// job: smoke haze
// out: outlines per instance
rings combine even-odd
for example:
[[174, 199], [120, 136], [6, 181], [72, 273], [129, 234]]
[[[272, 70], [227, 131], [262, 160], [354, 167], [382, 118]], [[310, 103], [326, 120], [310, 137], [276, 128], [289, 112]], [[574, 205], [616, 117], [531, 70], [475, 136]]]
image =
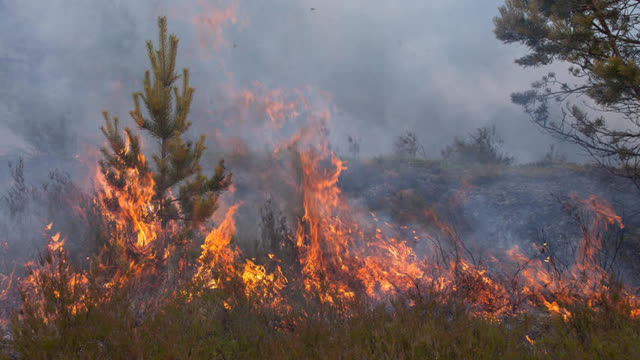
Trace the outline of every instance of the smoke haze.
[[[156, 16], [168, 15], [169, 30], [180, 38], [179, 67], [190, 67], [196, 95], [194, 100], [195, 130], [200, 130], [228, 115], [241, 89], [273, 89], [313, 88], [314, 94], [328, 94], [335, 109], [329, 129], [331, 142], [338, 151], [346, 149], [347, 134], [359, 138], [363, 155], [374, 155], [390, 152], [393, 137], [406, 130], [415, 131], [430, 157], [438, 157], [440, 150], [456, 136], [464, 136], [478, 127], [495, 124], [505, 141], [505, 149], [520, 162], [534, 161], [542, 156], [552, 140], [537, 130], [517, 106], [510, 104], [509, 93], [527, 88], [544, 70], [522, 70], [512, 62], [523, 50], [503, 45], [494, 38], [492, 20], [501, 2], [435, 1], [372, 2], [359, 0], [318, 2], [281, 0], [248, 2], [228, 1], [68, 1], [2, 0], [0, 4], [0, 60], [2, 81], [7, 84], [0, 106], [2, 155], [17, 152], [72, 155], [82, 151], [82, 144], [102, 144], [100, 110], [107, 109], [130, 126], [131, 92], [139, 90], [143, 72], [148, 69], [144, 40], [155, 39]], [[566, 146], [561, 150], [575, 160], [575, 150]]]

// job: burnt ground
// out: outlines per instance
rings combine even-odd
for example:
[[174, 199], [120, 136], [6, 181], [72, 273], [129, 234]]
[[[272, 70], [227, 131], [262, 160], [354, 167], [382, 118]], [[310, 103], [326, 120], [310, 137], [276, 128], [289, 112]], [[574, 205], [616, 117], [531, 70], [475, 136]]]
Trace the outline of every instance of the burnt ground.
[[400, 224], [419, 224], [426, 221], [423, 215], [424, 210], [432, 208], [446, 221], [456, 228], [465, 242], [484, 249], [505, 250], [517, 244], [527, 256], [540, 256], [530, 245], [547, 242], [560, 264], [568, 264], [574, 256], [576, 244], [581, 237], [580, 221], [564, 205], [570, 193], [575, 193], [580, 199], [588, 199], [592, 194], [609, 202], [626, 226], [623, 230], [613, 226], [603, 234], [603, 246], [602, 265], [625, 282], [640, 285], [640, 241], [640, 202], [640, 191], [628, 180], [614, 176], [599, 168], [572, 164], [561, 164], [543, 167], [530, 165], [510, 166], [458, 166], [435, 161], [405, 160], [379, 158], [368, 161], [348, 161], [348, 169], [340, 177], [340, 187], [347, 196], [377, 214]]

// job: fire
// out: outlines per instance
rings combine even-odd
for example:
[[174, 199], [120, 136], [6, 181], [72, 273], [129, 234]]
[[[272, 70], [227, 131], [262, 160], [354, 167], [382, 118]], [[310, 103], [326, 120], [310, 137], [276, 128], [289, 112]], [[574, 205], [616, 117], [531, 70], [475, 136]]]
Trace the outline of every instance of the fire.
[[56, 234], [51, 237], [51, 241], [49, 242], [48, 247], [49, 251], [53, 252], [57, 251], [62, 250], [62, 249], [64, 245], [65, 239], [60, 240], [60, 234], [58, 231]]
[[[595, 297], [600, 290], [592, 287], [604, 278], [604, 272], [595, 265], [595, 258], [600, 249], [598, 232], [611, 225], [623, 227], [621, 219], [607, 203], [593, 196], [584, 201], [571, 196], [570, 199], [593, 216], [594, 223], [584, 232], [579, 255], [568, 274], [557, 274], [549, 268], [555, 260], [547, 254], [541, 259], [527, 257], [516, 246], [504, 254], [489, 254], [490, 264], [477, 261], [453, 228], [440, 219], [433, 209], [426, 210], [424, 221], [434, 228], [433, 233], [404, 235], [409, 228], [401, 226], [402, 233], [389, 236], [386, 231], [397, 231], [392, 223], [379, 221], [375, 214], [371, 214], [374, 223], [363, 221], [359, 210], [348, 207], [338, 185], [340, 176], [347, 168], [346, 164], [328, 148], [326, 140], [321, 131], [330, 117], [328, 113], [308, 114], [310, 107], [307, 100], [289, 102], [283, 92], [271, 92], [258, 87], [265, 96], [263, 101], [255, 92], [243, 91], [240, 104], [247, 109], [258, 103], [264, 104], [262, 110], [277, 131], [286, 122], [306, 113], [308, 122], [289, 138], [275, 144], [273, 154], [277, 159], [283, 152], [293, 152], [299, 164], [299, 183], [292, 183], [289, 177], [285, 177], [284, 182], [295, 186], [302, 203], [302, 212], [298, 218], [294, 239], [305, 292], [316, 295], [328, 303], [353, 299], [358, 292], [378, 301], [399, 294], [428, 289], [467, 299], [474, 309], [485, 316], [495, 317], [521, 311], [530, 306], [546, 308], [550, 312], [569, 317], [571, 313], [560, 305]], [[450, 200], [449, 206], [457, 206], [465, 201], [468, 193], [475, 189], [464, 181], [461, 190], [457, 191]], [[418, 255], [412, 245], [425, 239], [432, 242], [432, 246]], [[263, 267], [251, 275], [258, 280], [268, 278]], [[244, 280], [248, 283], [249, 269], [256, 269], [247, 262]], [[586, 285], [593, 288], [589, 291], [578, 291]], [[578, 276], [578, 272], [589, 273], [587, 278]]]
[[352, 217], [352, 212], [341, 197], [341, 192], [337, 184], [341, 173], [348, 168], [341, 159], [325, 149], [325, 153], [313, 149], [299, 153], [303, 176], [300, 191], [302, 195], [304, 207], [304, 214], [298, 225], [296, 236], [297, 245], [301, 252], [300, 261], [305, 279], [305, 290], [313, 292], [329, 287], [329, 293], [322, 294], [327, 302], [335, 302], [334, 296], [341, 296], [345, 301], [354, 297], [357, 282], [367, 295], [373, 298], [378, 298], [398, 292], [405, 292], [425, 276], [417, 257], [406, 243], [397, 239], [383, 237], [380, 229], [376, 229], [376, 234], [369, 238]]
[[[268, 90], [261, 83], [256, 82], [252, 90], [244, 89], [241, 93], [238, 100], [238, 104], [244, 109], [256, 108], [260, 113], [264, 113], [269, 121], [271, 128], [277, 130], [283, 127], [289, 119], [293, 119], [299, 116], [301, 111], [308, 109], [309, 105], [298, 91], [293, 94], [280, 88]], [[235, 126], [238, 119], [229, 119]], [[247, 117], [246, 113], [241, 119]]]
[[14, 278], [14, 276], [15, 270], [8, 275], [0, 274], [0, 301], [6, 300], [10, 291], [11, 291], [12, 286]]
[[[465, 299], [482, 315], [494, 318], [498, 316], [521, 311], [525, 308], [542, 306], [550, 312], [568, 319], [572, 313], [565, 306], [583, 301], [597, 307], [599, 295], [607, 293], [608, 273], [599, 264], [603, 234], [612, 226], [622, 229], [624, 225], [609, 203], [592, 195], [586, 200], [579, 199], [575, 194], [570, 194], [568, 202], [581, 211], [586, 222], [573, 265], [566, 272], [553, 271], [554, 259], [548, 254], [541, 259], [526, 257], [516, 246], [505, 253], [514, 262], [503, 268], [503, 272], [515, 274], [508, 283], [506, 277], [500, 275], [484, 264], [476, 262], [467, 247], [450, 226], [440, 220], [432, 209], [425, 212], [426, 220], [436, 228], [438, 234], [426, 236], [434, 241], [434, 247], [421, 256], [417, 255], [406, 239], [385, 236], [381, 228], [375, 226], [375, 232], [369, 234], [354, 217], [354, 211], [347, 206], [338, 186], [339, 175], [347, 168], [341, 160], [322, 145], [319, 150], [300, 151], [303, 180], [300, 189], [304, 204], [304, 214], [299, 222], [296, 237], [307, 292], [324, 291], [324, 299], [331, 303], [337, 295], [349, 300], [360, 289], [370, 298], [379, 299], [398, 294], [405, 294], [422, 286]], [[454, 203], [462, 202], [472, 187], [467, 184], [462, 191], [455, 194]], [[637, 315], [638, 299], [625, 290], [624, 294], [633, 305], [632, 314]], [[385, 228], [394, 228], [390, 223], [384, 222]], [[378, 220], [375, 214], [370, 214], [376, 224]]]
[[195, 277], [204, 282], [206, 286], [213, 289], [218, 287], [219, 280], [215, 273], [217, 269], [225, 271], [221, 273], [233, 273], [233, 266], [237, 253], [229, 247], [232, 238], [235, 232], [235, 224], [233, 217], [239, 205], [235, 205], [226, 212], [223, 222], [208, 234], [202, 246], [202, 251], [200, 256], [197, 261], [198, 267]]
[[[66, 252], [64, 248], [65, 238], [61, 238], [59, 232], [50, 237], [46, 252], [40, 259], [38, 264], [30, 263], [25, 264], [29, 270], [27, 276], [20, 281], [19, 288], [29, 307], [24, 311], [36, 314], [47, 323], [58, 318], [76, 314], [87, 309], [88, 303], [87, 293], [88, 279], [82, 272], [77, 272], [69, 265]], [[52, 296], [55, 300], [55, 307], [44, 306]]]
[[[139, 254], [143, 254], [149, 257], [153, 256], [153, 245], [157, 239], [160, 225], [153, 217], [154, 212], [152, 199], [155, 195], [154, 186], [154, 181], [150, 173], [140, 174], [137, 169], [127, 168], [124, 174], [117, 174], [128, 180], [124, 188], [118, 191], [108, 185], [104, 176], [100, 171], [96, 170], [96, 177], [98, 185], [98, 191], [105, 200], [100, 205], [103, 209], [102, 213], [117, 226], [114, 234], [124, 235], [114, 239], [124, 249], [130, 249]], [[139, 161], [144, 164], [146, 160], [143, 155], [139, 154]], [[117, 213], [105, 207], [109, 206], [118, 209]]]
[[[578, 198], [576, 194], [570, 194], [566, 206], [576, 208], [574, 210], [583, 212], [582, 236], [575, 257], [574, 262], [566, 271], [560, 271], [555, 267], [553, 258], [547, 254], [544, 259], [544, 263], [538, 259], [529, 259], [521, 253], [517, 246], [508, 251], [508, 255], [513, 258], [516, 263], [523, 267], [519, 278], [522, 282], [522, 287], [518, 291], [524, 296], [544, 305], [549, 312], [560, 315], [565, 319], [571, 318], [571, 313], [565, 306], [581, 301], [585, 301], [591, 306], [595, 306], [599, 301], [600, 296], [607, 293], [609, 280], [607, 272], [602, 268], [598, 260], [602, 247], [602, 236], [612, 225], [622, 229], [624, 226], [620, 217], [616, 214], [609, 203], [592, 195], [586, 200]], [[630, 295], [630, 289], [626, 289], [623, 294], [636, 310], [640, 303], [636, 297]], [[636, 311], [632, 310], [631, 316], [636, 316]], [[545, 249], [549, 245], [545, 243], [541, 249]]]
[[565, 320], [569, 318], [571, 315], [571, 313], [565, 309], [559, 306], [557, 302], [555, 301], [552, 303], [547, 302], [545, 299], [544, 304], [549, 311], [553, 313], [560, 314]]
[[[244, 266], [238, 267], [237, 265], [241, 258], [241, 252], [230, 245], [236, 229], [233, 217], [240, 204], [236, 204], [228, 209], [222, 222], [208, 234], [203, 245], [201, 254], [197, 261], [198, 265], [194, 278], [199, 283], [210, 289], [224, 288], [224, 283], [230, 280], [233, 275], [241, 279], [245, 289], [245, 297], [257, 297], [273, 305], [282, 300], [279, 295], [279, 291], [285, 287], [287, 280], [278, 266], [274, 272], [268, 273], [264, 266], [255, 264], [251, 259], [245, 259]], [[230, 307], [230, 302], [226, 301], [225, 306]]]
[[208, 4], [201, 0], [198, 0], [198, 4], [202, 9], [202, 14], [197, 16], [193, 21], [198, 30], [199, 43], [200, 47], [217, 49], [221, 46], [229, 46], [223, 35], [223, 29], [226, 24], [236, 24], [238, 20], [237, 17], [237, 10], [238, 4], [235, 0], [227, 4], [217, 7]]
[[[49, 222], [43, 230], [48, 242], [41, 260], [25, 264], [28, 270], [24, 277], [0, 274], [0, 301], [5, 301], [17, 288], [25, 297], [23, 309], [49, 322], [59, 318], [86, 312], [97, 303], [108, 300], [120, 289], [132, 286], [131, 307], [142, 308], [176, 294], [184, 295], [188, 301], [207, 292], [222, 293], [224, 309], [232, 310], [243, 300], [284, 315], [297, 307], [295, 301], [319, 301], [338, 310], [345, 304], [363, 299], [365, 304], [384, 303], [400, 298], [412, 305], [417, 298], [433, 296], [444, 301], [458, 301], [474, 315], [496, 321], [531, 310], [570, 320], [578, 313], [571, 306], [585, 303], [596, 311], [602, 310], [603, 299], [614, 286], [601, 259], [606, 231], [625, 228], [622, 219], [608, 202], [591, 194], [586, 200], [570, 193], [565, 207], [580, 220], [581, 237], [574, 257], [566, 268], [560, 269], [548, 243], [514, 246], [502, 254], [488, 248], [481, 254], [470, 248], [454, 227], [440, 217], [436, 207], [423, 209], [410, 225], [398, 226], [384, 216], [352, 205], [339, 188], [340, 178], [349, 168], [348, 164], [331, 150], [327, 139], [331, 110], [315, 108], [302, 91], [266, 87], [256, 81], [253, 88], [233, 93], [232, 108], [213, 131], [215, 139], [241, 159], [249, 159], [257, 148], [266, 147], [267, 164], [289, 162], [278, 169], [268, 168], [265, 174], [249, 174], [261, 180], [268, 179], [289, 188], [295, 199], [289, 203], [295, 228], [286, 237], [292, 245], [291, 258], [279, 257], [278, 252], [246, 256], [235, 239], [238, 228], [236, 221], [243, 206], [256, 206], [244, 198], [220, 199], [221, 208], [209, 221], [210, 227], [183, 234], [178, 223], [162, 225], [157, 214], [153, 174], [141, 172], [148, 160], [141, 153], [137, 158], [140, 167], [113, 167], [106, 172], [95, 169], [95, 202], [105, 223], [106, 240], [95, 257], [85, 259], [90, 265], [83, 269], [68, 258], [66, 237]], [[222, 37], [223, 24], [237, 22], [237, 1], [231, 0], [223, 11], [214, 10], [193, 20], [200, 28], [200, 46], [216, 48], [227, 45]], [[621, 295], [631, 317], [640, 317], [640, 300], [629, 287], [622, 287]], [[461, 186], [444, 205], [454, 209], [465, 202], [475, 187], [463, 180]], [[121, 187], [115, 187], [106, 180], [111, 176], [124, 179]], [[184, 240], [184, 249], [170, 242], [175, 237]], [[397, 172], [386, 169], [386, 176], [399, 177]], [[122, 150], [129, 154], [131, 144], [126, 143]], [[525, 339], [532, 346], [537, 342], [527, 335]], [[78, 161], [90, 161], [78, 154]]]
[[[616, 214], [609, 203], [592, 195], [587, 200], [570, 193], [567, 204], [583, 221], [581, 239], [572, 265], [560, 272], [547, 243], [532, 248], [541, 256], [529, 257], [516, 245], [504, 254], [488, 254], [487, 261], [480, 261], [467, 246], [455, 229], [440, 218], [434, 209], [424, 210], [422, 231], [405, 225], [398, 226], [364, 210], [350, 206], [340, 190], [339, 183], [341, 174], [348, 169], [347, 164], [330, 150], [322, 133], [319, 145], [313, 143], [327, 118], [326, 114], [316, 114], [307, 128], [298, 130], [292, 138], [276, 145], [272, 156], [277, 159], [285, 152], [293, 153], [291, 159], [299, 173], [294, 179], [284, 179], [283, 183], [294, 186], [301, 205], [294, 238], [295, 264], [284, 264], [301, 271], [283, 271], [282, 260], [272, 253], [266, 254], [263, 262], [247, 258], [234, 242], [236, 231], [235, 217], [243, 204], [239, 202], [229, 206], [223, 201], [224, 217], [219, 213], [212, 220], [219, 224], [205, 234], [198, 258], [172, 258], [174, 249], [164, 239], [177, 234], [176, 227], [161, 228], [153, 209], [154, 183], [150, 174], [140, 174], [133, 168], [120, 175], [128, 180], [119, 191], [108, 185], [102, 173], [97, 173], [98, 192], [104, 200], [100, 204], [103, 214], [113, 226], [110, 241], [120, 253], [114, 254], [125, 268], [108, 271], [114, 261], [102, 263], [103, 256], [97, 256], [98, 267], [107, 272], [100, 283], [106, 294], [134, 277], [164, 287], [168, 286], [169, 263], [204, 290], [238, 291], [237, 285], [241, 284], [239, 296], [282, 311], [292, 308], [290, 301], [284, 294], [300, 283], [303, 294], [334, 306], [362, 297], [377, 301], [431, 291], [463, 301], [471, 311], [480, 316], [495, 319], [535, 308], [569, 319], [572, 315], [570, 306], [582, 301], [597, 309], [600, 297], [611, 287], [606, 271], [600, 265], [604, 234], [611, 228], [624, 228], [621, 217]], [[66, 309], [56, 311], [75, 313], [88, 307], [84, 293], [88, 284], [88, 274], [74, 271], [67, 264], [64, 247], [66, 239], [58, 232], [49, 237], [46, 259], [21, 281], [21, 286], [32, 302], [44, 301], [39, 289], [44, 280], [58, 277], [66, 279], [67, 285], [53, 291], [54, 298], [73, 297]], [[278, 128], [280, 121], [289, 116], [298, 116], [297, 106], [273, 98], [263, 110]], [[631, 316], [640, 317], [640, 301], [625, 287], [623, 294], [631, 309]], [[456, 192], [448, 205], [458, 206], [474, 188], [465, 183], [462, 190]], [[239, 298], [233, 295], [223, 303], [226, 308], [233, 309]], [[12, 278], [2, 278], [1, 286], [11, 287]], [[52, 223], [45, 226], [45, 233], [51, 233]], [[55, 317], [57, 313], [42, 316]], [[199, 295], [197, 291], [188, 298]], [[536, 343], [527, 337], [530, 344]]]
[[250, 260], [247, 260], [243, 269], [242, 278], [246, 288], [246, 295], [250, 297], [256, 297], [270, 304], [275, 307], [282, 306], [286, 306], [283, 299], [280, 295], [280, 291], [284, 289], [287, 284], [287, 279], [278, 265], [273, 273], [268, 273], [263, 265], [257, 265]]
[[[123, 173], [96, 172], [98, 198], [96, 202], [110, 227], [107, 243], [92, 263], [102, 272], [97, 282], [104, 294], [103, 300], [124, 284], [133, 283], [152, 288], [150, 297], [187, 292], [189, 300], [205, 291], [224, 292], [224, 308], [231, 309], [242, 299], [283, 311], [293, 308], [288, 293], [299, 290], [305, 299], [317, 299], [332, 307], [361, 298], [380, 303], [399, 296], [411, 303], [416, 296], [428, 296], [432, 293], [461, 302], [476, 315], [496, 320], [535, 308], [570, 320], [572, 305], [584, 302], [597, 309], [601, 295], [607, 293], [611, 285], [600, 259], [604, 234], [611, 228], [624, 228], [622, 221], [609, 203], [592, 195], [586, 200], [570, 193], [567, 206], [583, 221], [581, 239], [573, 264], [560, 271], [547, 243], [532, 248], [539, 254], [529, 256], [516, 245], [504, 253], [478, 254], [470, 249], [455, 228], [441, 218], [435, 208], [424, 209], [417, 224], [397, 226], [387, 219], [350, 204], [340, 190], [339, 179], [349, 166], [329, 148], [327, 137], [328, 110], [313, 111], [310, 101], [299, 91], [269, 90], [257, 82], [253, 89], [242, 92], [236, 99], [238, 110], [224, 120], [245, 130], [267, 129], [271, 132], [264, 138], [273, 138], [269, 160], [274, 162], [290, 160], [291, 164], [256, 177], [272, 177], [285, 186], [290, 186], [296, 197], [294, 202], [295, 234], [289, 234], [293, 250], [290, 265], [273, 253], [248, 259], [234, 240], [237, 231], [235, 219], [243, 202], [222, 202], [227, 211], [220, 211], [209, 221], [218, 225], [199, 233], [181, 234], [176, 224], [161, 226], [154, 209], [154, 180], [150, 173], [141, 173], [135, 168], [108, 170]], [[36, 304], [44, 301], [43, 282], [53, 279], [64, 279], [62, 286], [51, 290], [55, 299], [69, 299], [63, 307], [43, 317], [52, 319], [66, 312], [73, 314], [88, 309], [87, 295], [90, 273], [72, 269], [66, 257], [64, 236], [58, 232], [50, 236], [46, 256], [39, 266], [29, 264], [32, 270], [20, 283], [29, 301]], [[180, 254], [168, 239], [179, 235], [185, 237], [185, 244], [195, 245], [202, 239], [199, 255]], [[464, 181], [445, 205], [454, 208], [465, 202], [474, 187]], [[218, 18], [200, 18], [200, 22], [214, 27], [225, 21], [235, 21], [235, 4]], [[623, 294], [631, 309], [631, 316], [640, 316], [640, 301], [625, 287]], [[231, 141], [239, 156], [248, 155], [250, 146], [240, 138]], [[115, 188], [107, 183], [108, 176], [125, 179], [121, 188]], [[10, 288], [13, 278], [0, 278], [1, 289]], [[191, 292], [178, 288], [186, 282], [200, 286]], [[253, 111], [263, 117], [247, 125], [244, 120], [253, 116]], [[146, 164], [145, 156], [139, 154], [137, 163]], [[44, 229], [48, 235], [54, 227], [50, 222]], [[178, 273], [185, 282], [169, 279]], [[279, 136], [285, 127], [289, 136]], [[527, 336], [526, 340], [532, 345], [536, 342]], [[218, 129], [220, 139], [227, 136]]]
[[531, 345], [535, 345], [537, 343], [534, 340], [529, 337], [529, 335], [526, 335], [526, 339]]

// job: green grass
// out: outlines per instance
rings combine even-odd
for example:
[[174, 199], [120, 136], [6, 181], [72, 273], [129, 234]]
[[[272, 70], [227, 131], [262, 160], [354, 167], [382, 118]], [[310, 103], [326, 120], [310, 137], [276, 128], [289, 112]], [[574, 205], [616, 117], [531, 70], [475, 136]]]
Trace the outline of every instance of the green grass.
[[[124, 297], [102, 304], [63, 322], [48, 324], [34, 322], [27, 324], [14, 321], [12, 349], [27, 359], [277, 359], [432, 359], [625, 359], [640, 358], [640, 322], [616, 310], [594, 311], [580, 304], [571, 309], [574, 316], [568, 321], [544, 313], [522, 315], [497, 322], [470, 316], [459, 302], [422, 300], [410, 307], [404, 300], [371, 307], [361, 304], [349, 304], [349, 318], [333, 313], [330, 309], [307, 303], [284, 313], [276, 312], [248, 301], [234, 301], [230, 311], [223, 306], [229, 297], [216, 289], [190, 299], [179, 296], [172, 297], [156, 311], [140, 318]], [[531, 345], [526, 336], [536, 342]]]

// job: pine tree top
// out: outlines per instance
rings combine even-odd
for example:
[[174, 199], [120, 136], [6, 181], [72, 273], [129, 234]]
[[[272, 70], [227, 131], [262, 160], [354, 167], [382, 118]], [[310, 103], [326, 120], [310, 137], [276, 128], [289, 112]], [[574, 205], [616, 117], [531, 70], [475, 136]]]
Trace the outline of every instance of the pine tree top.
[[[143, 90], [132, 94], [134, 109], [129, 113], [142, 132], [157, 140], [158, 147], [151, 153], [155, 166], [151, 167], [146, 163], [142, 155], [138, 138], [129, 128], [125, 128], [126, 139], [119, 134], [117, 117], [111, 121], [105, 111], [105, 125], [101, 128], [108, 141], [109, 149], [103, 149], [104, 159], [100, 164], [104, 175], [117, 174], [108, 185], [117, 191], [127, 182], [127, 169], [135, 169], [136, 174], [151, 174], [155, 193], [150, 207], [155, 209], [154, 218], [160, 221], [163, 227], [171, 223], [182, 224], [185, 231], [195, 228], [210, 217], [217, 208], [217, 201], [220, 193], [227, 189], [231, 183], [231, 174], [225, 170], [223, 159], [214, 167], [212, 176], [204, 175], [200, 160], [206, 148], [204, 133], [195, 142], [185, 139], [185, 133], [191, 125], [188, 116], [193, 98], [194, 90], [189, 84], [189, 70], [184, 68], [181, 75], [176, 74], [175, 69], [179, 39], [174, 35], [167, 35], [167, 20], [161, 16], [158, 20], [159, 34], [157, 50], [151, 40], [146, 42], [147, 52], [151, 69], [146, 71], [143, 80]], [[175, 84], [182, 77], [181, 88]]]

